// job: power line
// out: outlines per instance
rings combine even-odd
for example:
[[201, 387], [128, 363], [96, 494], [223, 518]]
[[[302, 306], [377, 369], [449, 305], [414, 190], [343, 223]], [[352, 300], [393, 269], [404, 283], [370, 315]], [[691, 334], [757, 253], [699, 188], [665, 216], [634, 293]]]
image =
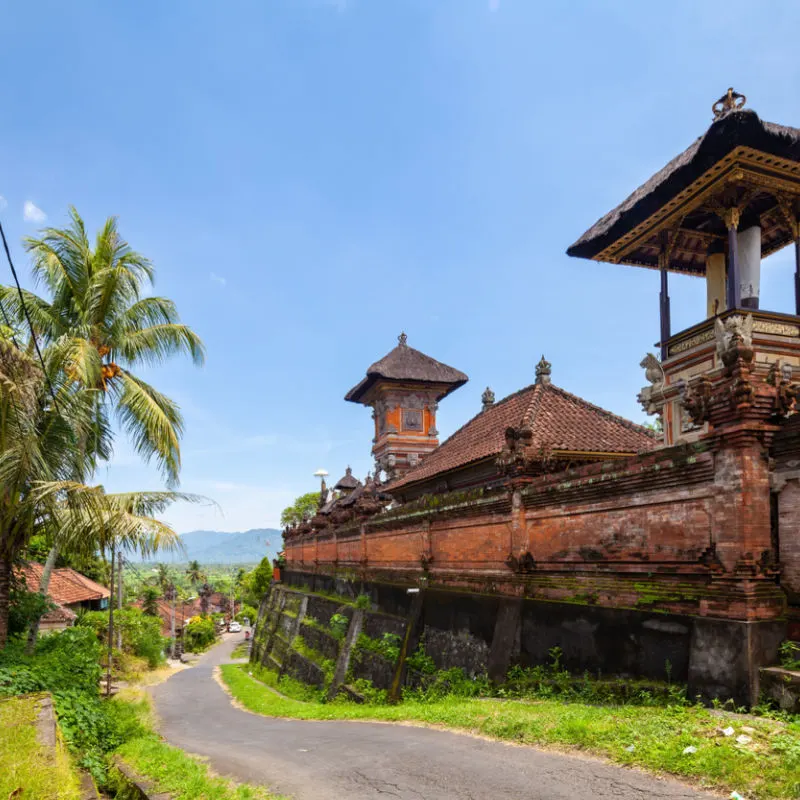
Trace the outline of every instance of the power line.
[[[54, 403], [56, 409], [58, 412], [58, 403], [56, 398], [55, 391], [47, 371], [39, 346], [35, 332], [25, 300], [19, 279], [12, 259], [2, 223], [0, 221], [0, 234], [8, 263], [16, 286], [23, 313], [29, 327], [34, 347], [37, 355], [42, 367], [44, 376]], [[4, 316], [6, 316], [5, 308], [3, 310]]]

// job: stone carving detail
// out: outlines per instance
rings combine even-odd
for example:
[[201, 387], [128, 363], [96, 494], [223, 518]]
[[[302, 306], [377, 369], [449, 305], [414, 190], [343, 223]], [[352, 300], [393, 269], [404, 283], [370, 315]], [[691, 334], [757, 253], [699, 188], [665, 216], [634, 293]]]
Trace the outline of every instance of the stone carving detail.
[[685, 410], [694, 426], [701, 426], [709, 420], [710, 405], [712, 390], [711, 380], [705, 375], [694, 377], [686, 384], [680, 398], [681, 407]]
[[751, 313], [744, 317], [738, 314], [727, 318], [724, 322], [721, 318], [716, 318], [715, 327], [716, 351], [725, 366], [730, 367], [740, 358], [748, 363], [752, 360], [753, 355], [752, 348], [753, 318]]
[[536, 367], [535, 373], [536, 377], [536, 383], [546, 385], [551, 383], [552, 364], [544, 358], [543, 354]]
[[765, 382], [776, 388], [775, 403], [775, 413], [781, 416], [787, 416], [796, 411], [797, 400], [800, 395], [800, 385], [793, 383], [793, 370], [791, 365], [778, 359], [771, 366]]
[[524, 426], [520, 428], [508, 427], [505, 433], [505, 444], [497, 458], [496, 463], [501, 470], [508, 473], [523, 469], [528, 461], [528, 454], [534, 432], [530, 427]]
[[660, 409], [663, 402], [663, 389], [664, 373], [660, 362], [653, 353], [649, 353], [641, 360], [640, 365], [645, 371], [645, 376], [651, 385], [642, 389], [637, 398], [646, 414], [651, 415], [657, 413]]
[[535, 560], [530, 551], [526, 551], [518, 557], [514, 556], [513, 553], [508, 555], [505, 562], [507, 566], [515, 572], [522, 574], [529, 574], [535, 571], [536, 565]]
[[481, 396], [482, 404], [482, 410], [486, 411], [485, 410], [494, 405], [495, 401], [495, 395], [493, 391], [492, 391], [488, 386]]

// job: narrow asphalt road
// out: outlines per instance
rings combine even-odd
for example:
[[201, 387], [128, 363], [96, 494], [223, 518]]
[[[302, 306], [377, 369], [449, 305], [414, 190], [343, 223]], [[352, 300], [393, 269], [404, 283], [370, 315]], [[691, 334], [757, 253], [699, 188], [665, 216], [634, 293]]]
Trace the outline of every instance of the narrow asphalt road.
[[671, 780], [662, 780], [631, 770], [579, 757], [565, 756], [433, 729], [376, 723], [285, 720], [259, 716], [237, 709], [213, 678], [214, 666], [230, 661], [231, 650], [244, 636], [234, 633], [202, 657], [195, 667], [178, 672], [152, 690], [162, 733], [171, 744], [206, 758], [215, 771], [243, 782], [260, 784], [299, 800], [375, 800], [380, 797], [407, 800], [575, 800], [610, 798], [616, 800], [687, 799], [711, 797]]

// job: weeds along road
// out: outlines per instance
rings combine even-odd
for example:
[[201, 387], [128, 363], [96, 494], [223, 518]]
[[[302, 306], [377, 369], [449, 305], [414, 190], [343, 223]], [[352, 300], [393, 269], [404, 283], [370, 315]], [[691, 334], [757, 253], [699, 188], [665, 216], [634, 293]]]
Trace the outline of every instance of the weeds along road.
[[598, 800], [606, 798], [617, 800], [670, 800], [713, 797], [671, 780], [662, 780], [639, 772], [580, 757], [560, 755], [438, 730], [382, 723], [289, 720], [264, 717], [238, 709], [214, 679], [214, 666], [231, 661], [231, 650], [245, 638], [240, 634], [231, 634], [201, 658], [195, 667], [178, 672], [152, 690], [161, 734], [172, 744], [207, 759], [213, 769], [236, 780], [263, 785], [297, 800], [375, 800], [383, 797], [410, 800]]

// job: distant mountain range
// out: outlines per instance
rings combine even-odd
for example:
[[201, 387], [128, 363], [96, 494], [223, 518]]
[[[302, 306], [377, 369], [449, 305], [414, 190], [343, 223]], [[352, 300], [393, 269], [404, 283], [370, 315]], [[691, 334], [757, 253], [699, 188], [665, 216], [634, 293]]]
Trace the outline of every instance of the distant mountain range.
[[[282, 546], [281, 531], [276, 529], [254, 529], [243, 532], [194, 531], [179, 535], [187, 552], [160, 553], [154, 558], [147, 559], [169, 563], [184, 563], [191, 560], [197, 560], [201, 565], [218, 564], [257, 563], [266, 556], [273, 558]], [[131, 554], [127, 556], [133, 561], [141, 561], [141, 556]]]

